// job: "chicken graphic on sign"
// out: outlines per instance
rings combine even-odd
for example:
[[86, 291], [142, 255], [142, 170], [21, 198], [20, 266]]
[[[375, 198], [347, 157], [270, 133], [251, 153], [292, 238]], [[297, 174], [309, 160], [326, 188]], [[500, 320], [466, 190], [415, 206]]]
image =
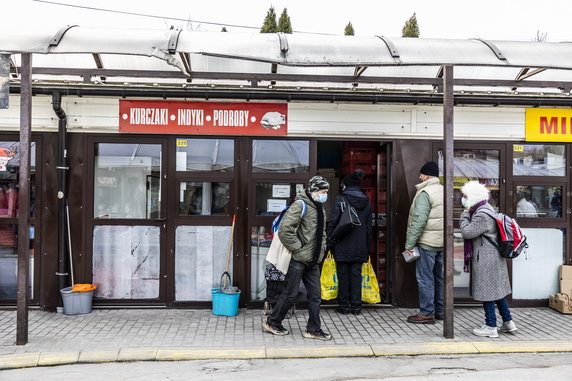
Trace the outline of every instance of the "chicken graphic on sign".
[[0, 171], [7, 171], [7, 165], [9, 161], [13, 159], [16, 154], [16, 148], [15, 146], [10, 149], [4, 147], [0, 147]]
[[281, 128], [281, 125], [286, 123], [285, 119], [285, 115], [282, 114], [278, 112], [267, 112], [262, 118], [260, 124], [266, 129], [272, 129], [277, 130]]

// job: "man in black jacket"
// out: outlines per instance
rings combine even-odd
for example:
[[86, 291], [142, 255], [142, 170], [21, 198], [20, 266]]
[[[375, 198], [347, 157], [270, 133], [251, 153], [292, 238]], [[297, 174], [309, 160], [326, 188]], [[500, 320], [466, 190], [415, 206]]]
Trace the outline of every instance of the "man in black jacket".
[[343, 201], [346, 207], [352, 206], [356, 209], [362, 226], [355, 228], [337, 242], [328, 240], [328, 248], [333, 254], [335, 259], [338, 279], [338, 295], [339, 305], [336, 311], [342, 314], [352, 313], [356, 315], [361, 314], [362, 304], [361, 298], [362, 276], [362, 264], [368, 261], [372, 243], [372, 209], [370, 201], [361, 189], [360, 185], [364, 174], [360, 169], [344, 177], [342, 181], [342, 192], [335, 199], [327, 229], [327, 234], [329, 238], [340, 220], [342, 212], [341, 205]]

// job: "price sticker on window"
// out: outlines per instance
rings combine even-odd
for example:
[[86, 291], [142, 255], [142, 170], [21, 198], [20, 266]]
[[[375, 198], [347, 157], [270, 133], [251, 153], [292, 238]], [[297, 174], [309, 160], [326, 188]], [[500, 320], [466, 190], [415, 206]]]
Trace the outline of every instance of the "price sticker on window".
[[177, 147], [187, 147], [188, 145], [188, 140], [184, 139], [177, 139], [176, 144]]
[[516, 152], [523, 152], [524, 150], [524, 146], [522, 145], [513, 145], [513, 151]]

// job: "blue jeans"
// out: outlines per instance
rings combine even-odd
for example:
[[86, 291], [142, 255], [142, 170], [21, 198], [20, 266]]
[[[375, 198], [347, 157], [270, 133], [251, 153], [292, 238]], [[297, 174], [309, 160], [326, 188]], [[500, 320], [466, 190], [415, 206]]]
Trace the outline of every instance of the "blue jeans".
[[444, 265], [443, 252], [426, 250], [419, 246], [420, 257], [416, 262], [416, 278], [418, 283], [419, 293], [420, 314], [425, 316], [437, 314], [444, 314], [443, 294], [444, 290]]
[[320, 315], [321, 292], [320, 279], [320, 272], [317, 264], [310, 267], [301, 262], [291, 260], [289, 266], [285, 279], [284, 288], [275, 305], [268, 319], [269, 323], [274, 326], [279, 326], [292, 306], [296, 303], [300, 286], [300, 282], [303, 281], [307, 292], [307, 299], [309, 316], [307, 326], [308, 332], [315, 332], [321, 328]]
[[485, 311], [485, 321], [487, 326], [492, 327], [496, 327], [497, 322], [496, 317], [495, 305], [497, 306], [500, 314], [504, 322], [513, 320], [507, 303], [505, 298], [495, 301], [489, 301], [483, 302], [483, 306]]

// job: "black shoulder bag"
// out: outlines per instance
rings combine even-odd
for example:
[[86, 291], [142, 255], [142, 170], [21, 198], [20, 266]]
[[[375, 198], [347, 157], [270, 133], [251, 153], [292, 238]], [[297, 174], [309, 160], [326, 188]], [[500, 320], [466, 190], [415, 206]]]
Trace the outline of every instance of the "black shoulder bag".
[[343, 197], [340, 204], [341, 208], [341, 216], [338, 223], [334, 229], [329, 239], [336, 243], [340, 241], [344, 237], [355, 228], [362, 225], [356, 210], [351, 204], [346, 205], [346, 201]]

